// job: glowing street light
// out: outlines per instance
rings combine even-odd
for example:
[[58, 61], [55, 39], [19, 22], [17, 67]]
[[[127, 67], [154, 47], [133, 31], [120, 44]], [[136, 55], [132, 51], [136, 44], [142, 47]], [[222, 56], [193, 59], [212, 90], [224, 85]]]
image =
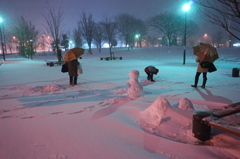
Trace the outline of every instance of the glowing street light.
[[3, 24], [3, 20], [0, 16], [0, 29], [1, 43], [2, 49], [3, 59], [5, 62], [5, 54], [4, 50], [5, 50], [4, 46], [3, 35], [3, 26], [2, 22]]
[[67, 49], [71, 49], [73, 45], [73, 43], [70, 39], [69, 44], [69, 48]]
[[185, 13], [185, 22], [184, 37], [184, 47], [183, 60], [183, 64], [185, 64], [186, 56], [186, 38], [187, 24], [187, 13], [190, 9], [190, 3], [186, 3], [188, 4], [184, 4], [182, 8], [182, 9]]
[[205, 44], [207, 40], [208, 34], [205, 33], [203, 37], [204, 37], [204, 42]]
[[134, 36], [137, 38], [137, 47], [139, 42], [140, 44], [139, 38], [140, 40], [140, 34], [138, 34]]
[[190, 10], [190, 4], [188, 3], [186, 4], [184, 4], [182, 8], [183, 11], [186, 12]]

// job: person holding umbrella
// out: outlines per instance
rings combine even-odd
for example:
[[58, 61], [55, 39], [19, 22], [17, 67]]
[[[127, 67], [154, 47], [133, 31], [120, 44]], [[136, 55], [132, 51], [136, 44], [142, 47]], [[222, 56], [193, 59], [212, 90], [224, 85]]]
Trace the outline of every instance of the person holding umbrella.
[[77, 71], [80, 64], [77, 59], [82, 55], [84, 54], [85, 49], [76, 47], [76, 48], [71, 49], [68, 51], [67, 52], [64, 57], [64, 60], [67, 64], [68, 68], [69, 80], [69, 84], [72, 85], [77, 85], [78, 74]]
[[208, 68], [202, 68], [200, 64], [201, 61], [199, 57], [198, 58], [197, 56], [196, 61], [198, 64], [197, 71], [195, 77], [194, 85], [190, 85], [193, 87], [197, 87], [198, 81], [199, 81], [199, 77], [201, 74], [202, 72], [203, 74], [203, 82], [201, 87], [204, 88], [205, 88], [205, 87], [207, 80], [207, 76]]
[[[193, 47], [194, 52], [194, 56], [195, 54], [197, 56], [196, 61], [198, 64], [197, 71], [195, 77], [194, 85], [190, 85], [193, 87], [197, 87], [198, 81], [199, 81], [199, 77], [203, 72], [203, 82], [201, 87], [204, 89], [207, 81], [207, 72], [212, 72], [210, 71], [209, 70], [209, 66], [213, 66], [213, 62], [217, 59], [219, 58], [216, 48], [210, 45], [211, 44], [199, 43], [199, 44]], [[204, 61], [208, 66], [204, 67], [203, 64]]]

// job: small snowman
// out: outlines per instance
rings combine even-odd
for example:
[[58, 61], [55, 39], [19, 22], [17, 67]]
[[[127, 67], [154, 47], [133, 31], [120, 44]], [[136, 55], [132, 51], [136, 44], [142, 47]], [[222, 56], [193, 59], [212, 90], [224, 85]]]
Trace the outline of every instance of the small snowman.
[[127, 93], [129, 97], [130, 98], [134, 99], [140, 97], [143, 92], [143, 86], [139, 83], [138, 79], [139, 75], [139, 71], [135, 70], [131, 70], [133, 71], [130, 71], [129, 76], [130, 78], [127, 83]]

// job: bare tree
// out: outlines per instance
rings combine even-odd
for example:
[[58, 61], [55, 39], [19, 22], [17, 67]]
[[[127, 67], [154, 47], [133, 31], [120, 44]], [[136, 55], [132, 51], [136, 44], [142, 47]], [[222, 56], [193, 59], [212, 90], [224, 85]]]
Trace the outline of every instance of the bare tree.
[[16, 19], [13, 26], [13, 30], [12, 31], [14, 36], [18, 39], [20, 47], [19, 50], [20, 55], [21, 55], [28, 58], [32, 59], [32, 55], [36, 52], [34, 51], [36, 46], [36, 44], [35, 46], [38, 36], [39, 32], [38, 31], [35, 26], [36, 25], [33, 25], [31, 21], [26, 21], [23, 16], [16, 18]]
[[182, 20], [183, 22], [182, 17], [176, 15], [176, 14], [168, 12], [164, 12], [164, 13], [151, 17], [148, 19], [148, 23], [151, 28], [156, 31], [160, 31], [161, 32], [167, 37], [169, 46], [173, 45], [172, 44], [172, 40], [179, 30], [183, 30], [181, 29], [183, 25]]
[[36, 49], [37, 45], [35, 45], [39, 34], [39, 32], [36, 28], [35, 25], [34, 25], [30, 22], [28, 22], [26, 28], [27, 26], [27, 39], [29, 39], [28, 43], [29, 42], [28, 46], [29, 45], [27, 48], [28, 50], [27, 49], [28, 53], [28, 57], [29, 55], [32, 60], [32, 56], [35, 52], [34, 50]]
[[222, 31], [219, 31], [215, 32], [212, 36], [212, 40], [213, 44], [216, 44], [219, 49], [220, 45], [223, 41], [223, 32]]
[[109, 48], [111, 58], [112, 56], [112, 42], [115, 40], [117, 32], [117, 23], [113, 20], [109, 18], [106, 16], [103, 22], [101, 22], [101, 23], [103, 30], [104, 39], [109, 43]]
[[[166, 12], [160, 14], [149, 18], [148, 20], [148, 24], [151, 29], [152, 27], [152, 30], [163, 33], [167, 39], [168, 43], [169, 46], [173, 45], [177, 45], [177, 38], [179, 35], [183, 37], [184, 37], [184, 31], [183, 31], [185, 26], [183, 22], [185, 22], [184, 21], [183, 17], [178, 15], [174, 13]], [[197, 34], [197, 33], [199, 29], [198, 25], [192, 20], [187, 20], [187, 27], [186, 36], [189, 37]]]
[[89, 53], [92, 54], [91, 46], [93, 39], [93, 35], [95, 22], [94, 22], [92, 14], [87, 15], [85, 12], [82, 12], [82, 14], [79, 22], [78, 23], [79, 31], [80, 31], [82, 36], [84, 37], [87, 42], [89, 49]]
[[74, 28], [73, 35], [73, 37], [75, 44], [76, 47], [82, 47], [83, 43], [81, 36], [81, 32], [78, 26], [75, 30]]
[[103, 36], [103, 29], [101, 23], [96, 23], [95, 26], [94, 33], [94, 37], [93, 37], [96, 43], [97, 47], [99, 51], [99, 54], [101, 52], [101, 48], [103, 44], [104, 41]]
[[128, 48], [129, 50], [131, 46], [132, 48], [134, 44], [134, 39], [136, 34], [139, 35], [137, 40], [137, 44], [138, 42], [141, 47], [141, 42], [140, 42], [143, 37], [146, 33], [146, 27], [143, 21], [140, 20], [129, 14], [121, 14], [115, 18], [118, 25], [118, 29], [119, 31], [122, 35], [125, 41], [125, 45], [129, 47]]
[[190, 20], [190, 18], [187, 22], [187, 36], [190, 36], [197, 35], [200, 29], [199, 30], [199, 25], [196, 24], [194, 20]]
[[118, 25], [118, 29], [119, 31], [122, 35], [125, 41], [125, 45], [128, 46], [128, 50], [129, 50], [134, 37], [134, 30], [136, 30], [136, 24], [135, 26], [134, 21], [137, 19], [131, 15], [127, 14], [121, 14], [115, 18]]
[[62, 37], [61, 46], [66, 50], [68, 50], [69, 46], [69, 42], [68, 38], [70, 38], [66, 35], [68, 34], [63, 34]]
[[[60, 44], [60, 37], [62, 36], [63, 32], [62, 28], [63, 16], [63, 12], [61, 8], [61, 7], [56, 10], [48, 3], [47, 4], [47, 12], [43, 13], [43, 17], [46, 23], [44, 26], [47, 33], [52, 37], [53, 41], [53, 46], [54, 50], [57, 49], [57, 53], [60, 52], [58, 45]], [[57, 57], [59, 62], [63, 61], [62, 55], [61, 54], [57, 54]]]
[[5, 42], [9, 49], [9, 50], [11, 54], [14, 49], [14, 45], [15, 47], [18, 45], [15, 45], [19, 43], [16, 41], [16, 37], [14, 35], [12, 30], [4, 31], [6, 32], [5, 36], [6, 34], [5, 38]]
[[202, 14], [205, 19], [211, 23], [220, 27], [227, 31], [229, 34], [239, 40], [240, 40], [240, 34], [239, 36], [240, 30], [240, 1], [238, 0], [200, 0], [196, 2], [199, 6], [199, 13]]
[[141, 20], [142, 19], [137, 19], [136, 23], [137, 27], [136, 34], [140, 35], [138, 37], [138, 41], [136, 42], [138, 42], [140, 47], [142, 47], [141, 42], [144, 37], [147, 33], [147, 25], [144, 23], [147, 23]]
[[148, 47], [157, 45], [159, 41], [157, 37], [153, 35], [149, 35], [145, 37], [145, 45]]
[[[188, 44], [192, 46], [196, 45], [196, 40], [195, 42], [196, 36], [198, 36], [199, 30], [200, 30], [199, 27], [195, 22], [196, 21], [191, 20], [188, 20], [187, 23], [187, 28], [186, 35], [187, 39], [186, 39]], [[184, 32], [182, 32], [184, 31], [180, 32], [183, 38], [184, 36]], [[183, 42], [182, 40], [182, 45], [184, 45]], [[180, 43], [179, 45], [181, 45]]]

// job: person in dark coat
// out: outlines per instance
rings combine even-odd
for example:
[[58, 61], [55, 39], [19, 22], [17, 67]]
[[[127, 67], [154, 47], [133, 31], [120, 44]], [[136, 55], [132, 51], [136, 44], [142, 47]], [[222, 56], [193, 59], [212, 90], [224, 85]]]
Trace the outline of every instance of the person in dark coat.
[[147, 75], [147, 79], [153, 82], [155, 82], [155, 80], [153, 80], [153, 74], [158, 75], [156, 74], [160, 71], [158, 69], [153, 66], [149, 66], [145, 68], [144, 71], [145, 71]]
[[70, 83], [68, 84], [73, 85], [77, 85], [78, 74], [77, 72], [79, 64], [80, 64], [76, 58], [75, 60], [74, 60], [67, 62], [68, 64], [68, 69], [69, 79]]
[[62, 51], [60, 47], [58, 45], [57, 48], [57, 52], [58, 62], [64, 61], [63, 60], [62, 55]]
[[198, 58], [197, 56], [196, 61], [198, 64], [197, 71], [195, 77], [194, 85], [190, 85], [193, 87], [197, 87], [198, 81], [199, 81], [199, 77], [201, 74], [202, 72], [203, 74], [203, 82], [201, 87], [204, 88], [205, 88], [205, 87], [207, 80], [207, 76], [208, 68], [202, 68], [200, 64], [201, 61], [199, 57]]

